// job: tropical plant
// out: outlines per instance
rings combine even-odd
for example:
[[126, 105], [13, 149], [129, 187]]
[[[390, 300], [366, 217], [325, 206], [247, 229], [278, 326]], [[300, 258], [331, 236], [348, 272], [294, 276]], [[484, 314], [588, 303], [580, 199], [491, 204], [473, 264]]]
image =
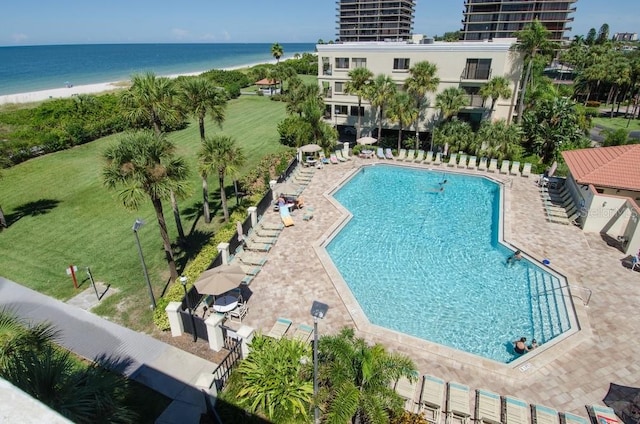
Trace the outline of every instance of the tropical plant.
[[600, 28], [598, 32], [598, 34], [596, 40], [595, 39], [596, 44], [603, 44], [609, 41], [609, 31], [610, 31], [608, 23], [604, 23]]
[[308, 99], [313, 98], [321, 99], [320, 87], [316, 84], [300, 84], [289, 89], [286, 98], [287, 104], [286, 109], [289, 114], [297, 114], [298, 116], [302, 116], [303, 110], [303, 106]]
[[[439, 146], [449, 145], [449, 151], [455, 152], [463, 151], [475, 154], [477, 150], [475, 143], [475, 137], [470, 124], [464, 121], [454, 119], [450, 121], [444, 122], [433, 130], [432, 143]], [[433, 150], [433, 146], [432, 144], [431, 150]]]
[[608, 129], [603, 131], [603, 134], [605, 137], [603, 144], [604, 147], [622, 145], [629, 144], [630, 140], [628, 135], [628, 131], [622, 128], [616, 129]]
[[309, 423], [311, 416], [311, 408], [313, 397], [313, 389], [311, 359], [312, 352], [310, 344], [287, 338], [277, 340], [260, 335], [256, 335], [251, 342], [251, 354], [239, 364], [234, 371], [228, 388], [224, 396], [232, 402], [236, 403], [250, 413], [259, 414], [272, 422], [283, 423]]
[[171, 281], [175, 281], [177, 277], [176, 265], [164, 215], [162, 201], [170, 198], [172, 193], [186, 195], [188, 171], [185, 161], [180, 157], [175, 156], [175, 145], [162, 136], [158, 136], [149, 131], [140, 131], [122, 134], [118, 143], [109, 147], [104, 154], [106, 162], [102, 172], [103, 183], [110, 189], [119, 190], [119, 196], [125, 207], [132, 210], [137, 210], [146, 196], [150, 199], [154, 208], [170, 272]]
[[358, 67], [348, 72], [349, 80], [346, 82], [344, 90], [346, 94], [356, 95], [358, 100], [358, 119], [356, 131], [356, 139], [361, 138], [362, 112], [361, 114], [362, 104], [362, 99], [365, 95], [372, 78], [373, 78], [373, 73], [365, 67]]
[[405, 127], [416, 120], [418, 113], [418, 109], [417, 109], [413, 99], [407, 92], [397, 92], [392, 99], [386, 112], [386, 117], [393, 122], [397, 122], [399, 126], [397, 149], [400, 150], [402, 146], [402, 132]]
[[299, 122], [296, 134], [297, 147], [310, 143], [317, 143], [327, 152], [336, 142], [338, 138], [338, 134], [335, 128], [323, 120], [325, 107], [324, 102], [318, 97], [313, 96], [306, 99], [302, 105], [302, 115], [299, 119]]
[[414, 123], [416, 134], [416, 144], [415, 148], [419, 149], [419, 122], [423, 113], [423, 109], [429, 106], [429, 102], [426, 98], [426, 93], [436, 91], [441, 80], [437, 77], [437, 66], [427, 61], [422, 61], [417, 63], [409, 69], [409, 76], [405, 81], [405, 89], [414, 99], [418, 111], [418, 115]]
[[585, 41], [586, 44], [591, 46], [591, 45], [595, 44], [597, 33], [595, 28], [590, 28], [587, 34]]
[[39, 350], [49, 343], [57, 339], [60, 332], [47, 323], [35, 324], [29, 324], [18, 318], [12, 310], [4, 308], [0, 310], [0, 370], [4, 370], [9, 362], [16, 359], [24, 350]]
[[271, 47], [271, 53], [272, 55], [276, 60], [278, 64], [281, 57], [282, 57], [284, 53], [283, 48], [280, 44], [276, 42]]
[[476, 153], [481, 156], [495, 158], [499, 160], [506, 159], [512, 159], [520, 157], [522, 152], [521, 144], [524, 136], [522, 129], [518, 124], [509, 124], [504, 120], [499, 120], [494, 122], [486, 121], [482, 124], [476, 135]]
[[240, 169], [244, 164], [246, 160], [242, 149], [236, 146], [236, 142], [232, 137], [223, 135], [218, 135], [205, 138], [198, 154], [199, 162], [199, 171], [205, 180], [212, 172], [217, 174], [219, 182], [221, 203], [225, 222], [229, 222], [229, 213], [225, 189], [224, 180], [226, 175], [237, 175]]
[[337, 335], [321, 337], [319, 344], [319, 376], [321, 388], [319, 395], [320, 408], [324, 411], [323, 422], [330, 424], [343, 424], [347, 422], [376, 424], [381, 423], [388, 423], [391, 415], [400, 415], [404, 400], [393, 390], [392, 385], [403, 376], [415, 381], [417, 374], [414, 363], [404, 355], [388, 353], [382, 345], [368, 345], [365, 340], [355, 337], [353, 328], [345, 328]]
[[467, 104], [467, 95], [463, 89], [456, 87], [450, 87], [436, 95], [436, 107], [440, 110], [441, 116], [441, 120], [448, 121], [458, 114], [459, 110]]
[[388, 104], [389, 100], [393, 98], [397, 91], [397, 86], [391, 77], [383, 74], [378, 74], [369, 86], [369, 88], [365, 94], [365, 96], [370, 102], [373, 107], [377, 108], [378, 124], [378, 138], [382, 138], [382, 122], [385, 115], [385, 108]]
[[507, 99], [511, 96], [512, 92], [509, 86], [509, 81], [504, 77], [500, 76], [496, 76], [487, 82], [480, 90], [480, 94], [484, 101], [489, 98], [491, 99], [490, 113], [489, 115], [490, 119], [495, 109], [495, 104], [499, 98]]

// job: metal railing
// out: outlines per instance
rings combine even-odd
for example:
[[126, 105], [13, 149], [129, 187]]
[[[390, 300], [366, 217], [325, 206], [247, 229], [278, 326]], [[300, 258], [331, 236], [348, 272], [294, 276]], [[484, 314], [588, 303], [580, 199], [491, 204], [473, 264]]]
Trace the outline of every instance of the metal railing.
[[225, 342], [225, 346], [229, 351], [229, 352], [212, 373], [214, 376], [213, 384], [215, 384], [217, 391], [220, 392], [226, 384], [232, 371], [240, 360], [242, 359], [242, 343], [240, 339], [228, 336], [230, 331], [227, 327], [221, 326]]

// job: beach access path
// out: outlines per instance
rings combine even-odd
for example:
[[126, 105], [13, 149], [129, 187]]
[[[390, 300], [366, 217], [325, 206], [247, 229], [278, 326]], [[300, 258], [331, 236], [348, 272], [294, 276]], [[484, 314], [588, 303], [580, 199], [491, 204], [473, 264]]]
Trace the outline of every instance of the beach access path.
[[207, 410], [203, 394], [196, 384], [199, 377], [204, 374], [211, 374], [218, 365], [155, 339], [151, 336], [128, 329], [77, 307], [44, 295], [4, 278], [0, 276], [0, 309], [8, 310], [23, 319], [33, 323], [48, 322], [60, 331], [57, 343], [85, 359], [109, 358], [118, 362], [114, 370], [174, 400], [156, 422], [167, 423], [198, 423], [202, 412]]

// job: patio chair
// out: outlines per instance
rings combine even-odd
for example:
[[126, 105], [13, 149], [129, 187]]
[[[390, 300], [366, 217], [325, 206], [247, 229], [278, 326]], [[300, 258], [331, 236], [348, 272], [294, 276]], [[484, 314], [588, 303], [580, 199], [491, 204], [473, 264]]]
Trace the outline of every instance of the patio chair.
[[476, 167], [477, 161], [477, 157], [475, 156], [471, 156], [467, 165], [467, 169], [475, 169]]
[[530, 163], [524, 163], [521, 175], [522, 177], [526, 177], [528, 178], [531, 174], [531, 170], [532, 164]]
[[256, 230], [254, 228], [250, 228], [247, 236], [244, 237], [249, 241], [257, 243], [271, 244], [275, 244], [277, 240], [277, 233], [276, 235], [264, 236], [258, 235]]
[[247, 240], [244, 241], [244, 246], [245, 250], [253, 251], [258, 252], [269, 252], [273, 245], [271, 244], [266, 243], [254, 242]]
[[397, 157], [395, 157], [395, 160], [401, 161], [405, 159], [406, 157], [406, 149], [400, 149], [400, 150]]
[[505, 405], [504, 408], [504, 415], [503, 422], [506, 424], [529, 424], [530, 407], [527, 403], [519, 399], [505, 395], [504, 400]]
[[442, 163], [442, 154], [439, 152], [437, 152], [433, 164], [436, 165], [441, 165]]
[[301, 341], [305, 343], [308, 342], [312, 335], [314, 330], [313, 327], [304, 324], [300, 324], [295, 330], [293, 333], [291, 337], [292, 339]]
[[477, 169], [482, 171], [486, 171], [487, 169], [487, 159], [486, 157], [482, 157], [478, 165]]
[[334, 153], [330, 155], [330, 160], [331, 164], [338, 164], [339, 162], [339, 161], [336, 154]]
[[394, 159], [393, 155], [392, 150], [391, 148], [386, 148], [385, 151], [385, 158], [388, 159]]
[[495, 424], [501, 424], [502, 406], [501, 397], [497, 394], [486, 390], [476, 389], [475, 418], [476, 423]]
[[410, 148], [407, 152], [407, 155], [404, 161], [408, 161], [410, 162], [414, 160], [415, 158], [415, 150], [411, 149]]
[[432, 424], [440, 424], [440, 419], [445, 389], [445, 384], [444, 380], [438, 378], [430, 375], [424, 375], [418, 404], [418, 412], [423, 415], [428, 422]]
[[414, 413], [416, 409], [415, 395], [417, 388], [418, 383], [418, 379], [411, 381], [406, 377], [402, 377], [396, 381], [393, 387], [397, 394], [401, 396], [405, 401], [404, 410]]
[[336, 149], [335, 154], [337, 158], [340, 162], [346, 162], [347, 160], [343, 155], [342, 150], [337, 150]]
[[432, 151], [428, 151], [426, 154], [426, 159], [425, 157], [424, 163], [431, 163], [433, 160], [433, 153]]
[[510, 175], [520, 176], [520, 162], [516, 161], [515, 161], [511, 163]]
[[290, 214], [288, 207], [281, 207], [280, 210], [280, 214], [282, 222], [285, 227], [293, 226], [294, 222]]
[[448, 382], [447, 387], [447, 398], [445, 416], [445, 424], [452, 424], [455, 422], [462, 424], [467, 424], [470, 417], [469, 397], [470, 391], [469, 387], [455, 382]]
[[314, 215], [314, 208], [312, 207], [307, 207], [303, 216], [303, 220], [306, 221], [308, 221], [312, 219]]
[[448, 167], [455, 167], [457, 163], [457, 155], [456, 153], [452, 153], [450, 156], [450, 158], [447, 164]]
[[612, 408], [595, 405], [587, 405], [586, 408], [589, 416], [591, 420], [592, 424], [621, 424], [621, 422], [617, 416]]
[[563, 424], [589, 424], [589, 422], [586, 418], [571, 413], [565, 412], [561, 413], [560, 414], [560, 423]]
[[459, 168], [466, 168], [467, 162], [467, 155], [465, 154], [461, 154], [457, 166]]
[[270, 237], [274, 238], [278, 236], [281, 232], [281, 230], [276, 230], [266, 229], [260, 225], [255, 226], [255, 232], [258, 236], [265, 237]]
[[[258, 274], [261, 271], [262, 267], [257, 265], [251, 264], [246, 264], [239, 259], [237, 259], [237, 264], [247, 275], [254, 276]], [[234, 262], [235, 256], [231, 256], [229, 262], [231, 263], [236, 263], [236, 262]]]
[[489, 162], [489, 165], [487, 171], [490, 172], [497, 172], [497, 160], [496, 158], [492, 158]]
[[279, 340], [285, 335], [292, 324], [292, 321], [288, 319], [279, 317], [276, 321], [274, 325], [266, 335], [267, 336]]
[[532, 412], [532, 420], [533, 424], [560, 424], [560, 418], [558, 413], [555, 409], [535, 404], [531, 406]]
[[384, 151], [382, 147], [378, 147], [377, 150], [376, 155], [378, 159], [386, 159], [385, 154], [384, 156]]
[[236, 308], [232, 310], [226, 314], [228, 319], [231, 321], [236, 321], [241, 323], [243, 318], [245, 317], [248, 311], [248, 306], [244, 303], [239, 303], [237, 308]]
[[510, 161], [508, 160], [503, 160], [501, 164], [501, 167], [499, 173], [502, 174], [509, 174], [509, 169]]
[[263, 218], [263, 216], [259, 216], [258, 219], [258, 226], [260, 229], [276, 231], [280, 231], [284, 228], [283, 224], [279, 223], [266, 223]]
[[414, 161], [414, 162], [418, 163], [422, 163], [424, 160], [424, 154], [425, 154], [424, 150], [418, 150], [416, 157]]

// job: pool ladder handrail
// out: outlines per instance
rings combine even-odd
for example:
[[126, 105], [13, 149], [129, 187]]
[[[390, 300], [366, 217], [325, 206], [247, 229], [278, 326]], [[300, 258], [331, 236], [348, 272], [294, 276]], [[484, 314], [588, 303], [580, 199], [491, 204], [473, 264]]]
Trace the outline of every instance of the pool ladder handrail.
[[539, 296], [549, 292], [565, 288], [576, 289], [584, 291], [586, 294], [586, 299], [581, 297], [576, 294], [572, 291], [572, 297], [575, 296], [583, 301], [584, 306], [588, 306], [590, 299], [592, 295], [592, 290], [586, 287], [574, 285], [567, 284], [567, 285], [554, 288], [546, 290], [542, 292], [538, 293]]

